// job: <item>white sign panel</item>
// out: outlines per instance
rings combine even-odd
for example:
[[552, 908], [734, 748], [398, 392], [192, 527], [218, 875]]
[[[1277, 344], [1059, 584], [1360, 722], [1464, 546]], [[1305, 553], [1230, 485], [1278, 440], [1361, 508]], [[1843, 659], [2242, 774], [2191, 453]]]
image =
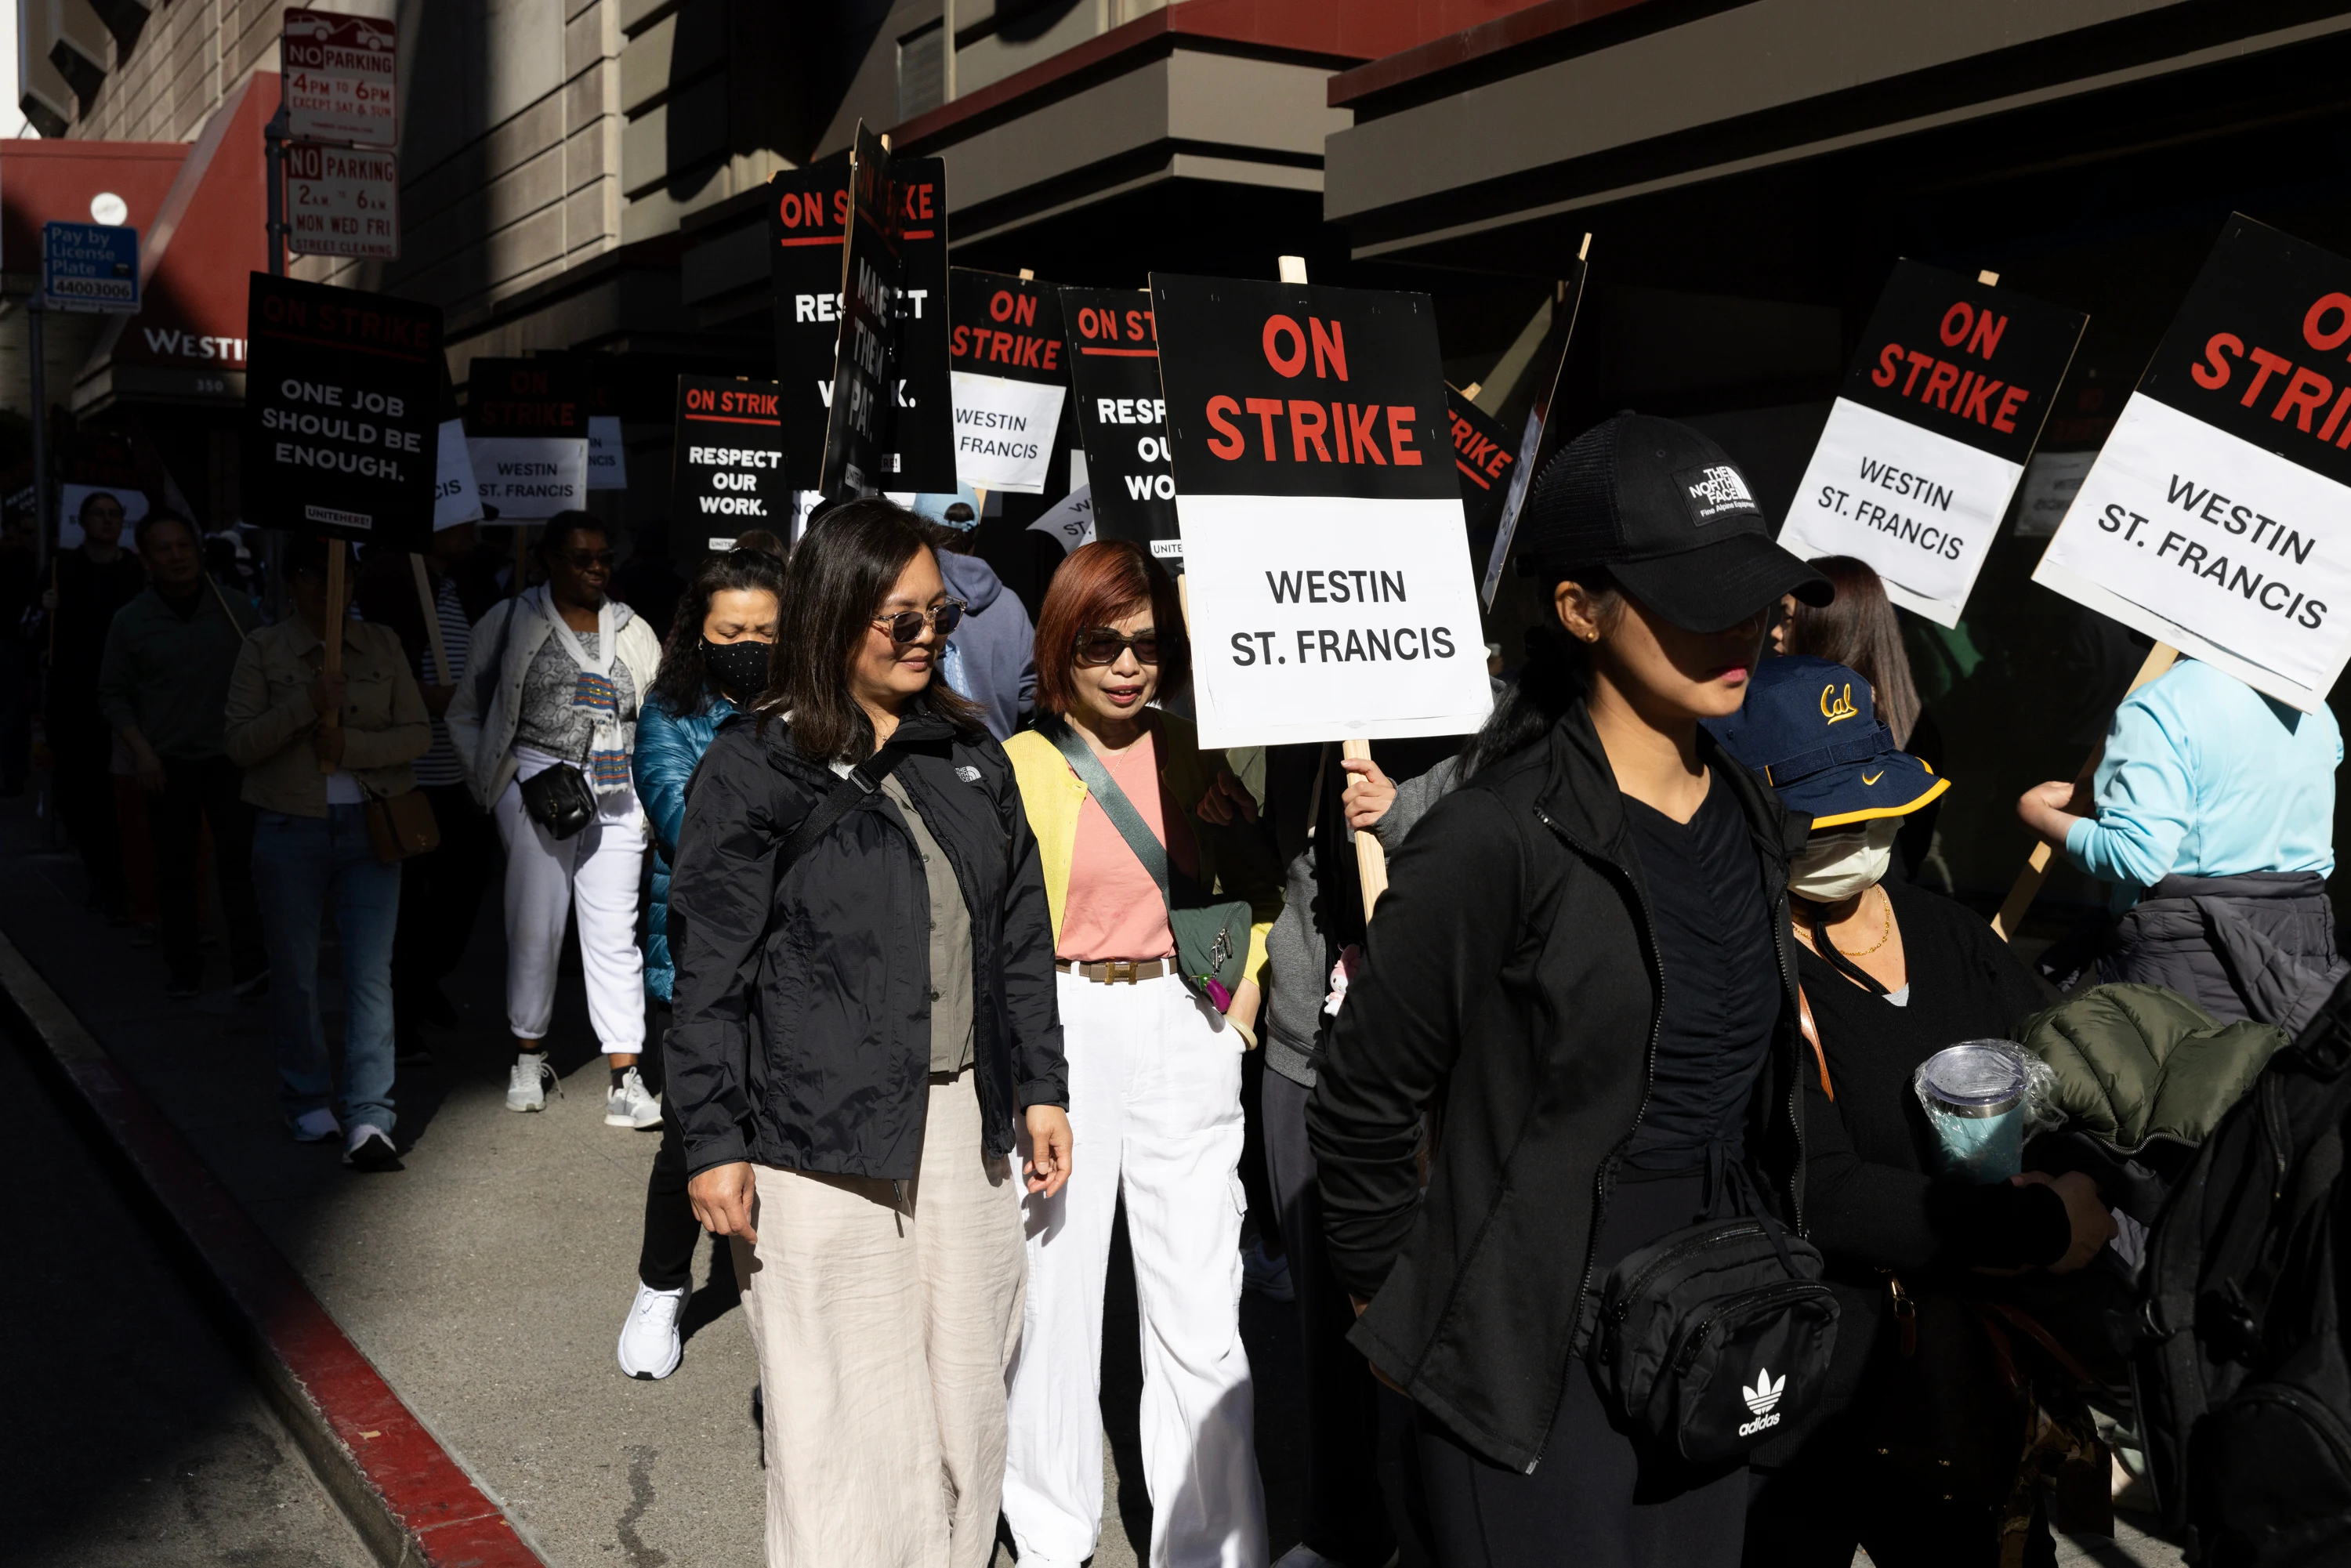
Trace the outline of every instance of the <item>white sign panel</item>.
[[2019, 464], [1842, 398], [1836, 400], [1779, 538], [1782, 546], [1803, 559], [1839, 555], [1862, 559], [1877, 571], [1892, 601], [1948, 627], [1956, 625], [2023, 470]]
[[1027, 494], [1042, 494], [1067, 388], [1061, 385], [956, 371], [951, 372], [957, 480], [977, 489]]
[[591, 490], [622, 490], [627, 488], [626, 455], [620, 416], [614, 415], [590, 415], [589, 419], [589, 467], [588, 488]]
[[80, 521], [83, 506], [92, 495], [102, 494], [112, 496], [122, 509], [123, 524], [119, 542], [122, 549], [135, 550], [134, 527], [150, 510], [149, 499], [141, 490], [121, 486], [69, 483], [60, 486], [57, 544], [59, 550], [78, 549], [85, 543], [87, 537]]
[[434, 529], [438, 531], [483, 519], [481, 500], [475, 476], [468, 445], [460, 419], [444, 421], [437, 429]]
[[1081, 485], [1028, 527], [1029, 530], [1046, 534], [1061, 546], [1065, 555], [1095, 540], [1095, 523], [1090, 486]]
[[290, 135], [297, 141], [318, 141], [387, 149], [396, 145], [396, 25], [392, 20], [289, 8], [284, 13], [282, 44], [282, 91]]
[[400, 253], [398, 210], [399, 179], [396, 156], [392, 152], [294, 143], [285, 150], [286, 201], [290, 232], [287, 244], [293, 254], [396, 260]]
[[560, 437], [470, 437], [467, 444], [481, 503], [496, 508], [501, 522], [541, 519], [584, 506], [587, 488], [587, 440]]

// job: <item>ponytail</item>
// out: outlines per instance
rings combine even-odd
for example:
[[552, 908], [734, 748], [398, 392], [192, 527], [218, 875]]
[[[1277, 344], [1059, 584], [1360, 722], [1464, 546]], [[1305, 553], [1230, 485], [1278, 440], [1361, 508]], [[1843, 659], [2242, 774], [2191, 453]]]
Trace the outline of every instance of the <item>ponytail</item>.
[[1483, 726], [1463, 747], [1459, 776], [1464, 780], [1541, 740], [1559, 719], [1589, 696], [1592, 669], [1589, 648], [1569, 633], [1552, 606], [1560, 582], [1577, 580], [1594, 597], [1604, 625], [1612, 623], [1622, 608], [1621, 592], [1605, 569], [1587, 569], [1574, 572], [1554, 570], [1543, 574], [1542, 620], [1527, 630], [1524, 640], [1526, 662]]

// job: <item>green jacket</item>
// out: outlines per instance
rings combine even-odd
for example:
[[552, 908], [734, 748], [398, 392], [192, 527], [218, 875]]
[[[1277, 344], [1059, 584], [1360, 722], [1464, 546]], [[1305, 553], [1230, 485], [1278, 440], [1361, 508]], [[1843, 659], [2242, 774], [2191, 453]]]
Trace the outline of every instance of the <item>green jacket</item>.
[[183, 619], [152, 585], [118, 611], [109, 629], [99, 679], [99, 702], [110, 728], [116, 732], [135, 725], [159, 757], [196, 760], [223, 755], [225, 709], [231, 680], [252, 617], [240, 606], [232, 613], [230, 600], [207, 579], [202, 587], [193, 613]]
[[2068, 1124], [2125, 1156], [2134, 1155], [2156, 1139], [2197, 1146], [2252, 1084], [2287, 1036], [2273, 1026], [2249, 1021], [2222, 1024], [2189, 998], [2157, 986], [2118, 983], [2089, 987], [2026, 1022], [2022, 1043], [2057, 1073], [2054, 1103]]

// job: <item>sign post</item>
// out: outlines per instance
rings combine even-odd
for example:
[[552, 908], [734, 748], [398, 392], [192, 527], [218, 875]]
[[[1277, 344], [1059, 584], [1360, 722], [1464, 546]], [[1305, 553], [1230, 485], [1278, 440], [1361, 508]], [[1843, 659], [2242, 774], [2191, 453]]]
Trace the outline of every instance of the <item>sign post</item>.
[[1877, 572], [1892, 601], [1946, 627], [1957, 626], [2086, 324], [2086, 317], [1998, 287], [1996, 273], [1974, 279], [1904, 259], [1882, 292], [1786, 519], [1779, 542], [1801, 559], [1839, 554], [1863, 559]]

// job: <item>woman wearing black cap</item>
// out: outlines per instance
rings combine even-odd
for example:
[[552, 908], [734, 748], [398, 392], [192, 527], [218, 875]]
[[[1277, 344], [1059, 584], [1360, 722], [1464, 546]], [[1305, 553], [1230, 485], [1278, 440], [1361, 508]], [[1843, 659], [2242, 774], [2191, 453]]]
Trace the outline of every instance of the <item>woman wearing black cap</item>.
[[[1415, 1404], [1430, 1520], [1446, 1568], [1528, 1563], [1698, 1567], [1739, 1563], [1749, 1482], [1741, 1455], [1693, 1465], [1601, 1391], [1599, 1308], [1617, 1262], [1703, 1218], [1762, 1207], [1801, 1227], [1803, 1152], [1785, 863], [1803, 834], [1759, 779], [1723, 760], [1700, 724], [1740, 709], [1772, 609], [1784, 592], [1824, 601], [1826, 581], [1772, 542], [1741, 472], [1710, 440], [1671, 422], [1623, 414], [1580, 436], [1545, 468], [1521, 526], [1523, 570], [1544, 583], [1552, 610], [1521, 680], [1468, 749], [1462, 787], [1433, 810], [1399, 852], [1308, 1111], [1332, 1265], [1363, 1308], [1353, 1341]], [[1792, 1369], [1738, 1370], [1752, 1408], [1769, 1410]], [[1416, 1166], [1424, 1113], [1435, 1112], [1425, 1195]]]
[[1981, 1186], [1930, 1176], [1932, 1142], [1910, 1088], [1913, 1072], [1942, 1048], [1968, 1040], [2009, 1038], [2045, 1000], [2027, 968], [1971, 910], [1900, 880], [1883, 881], [1900, 826], [1949, 789], [1879, 722], [1871, 686], [1851, 667], [1797, 654], [1759, 666], [1741, 712], [1708, 727], [1730, 758], [1769, 779], [1785, 806], [1810, 815], [1812, 831], [1789, 867], [1799, 978], [1808, 1025], [1806, 1213], [1841, 1308], [1834, 1359], [1812, 1425], [1792, 1428], [1755, 1456], [1756, 1489], [1744, 1568], [1847, 1568], [1860, 1544], [1878, 1568], [1988, 1568], [1998, 1561], [2024, 1416], [1980, 1396], [1949, 1396], [1974, 1378], [1991, 1386], [1991, 1361], [1964, 1301], [1986, 1294], [1978, 1269], [2079, 1270], [2116, 1230], [2096, 1186], [2085, 1175], [2031, 1173]]

